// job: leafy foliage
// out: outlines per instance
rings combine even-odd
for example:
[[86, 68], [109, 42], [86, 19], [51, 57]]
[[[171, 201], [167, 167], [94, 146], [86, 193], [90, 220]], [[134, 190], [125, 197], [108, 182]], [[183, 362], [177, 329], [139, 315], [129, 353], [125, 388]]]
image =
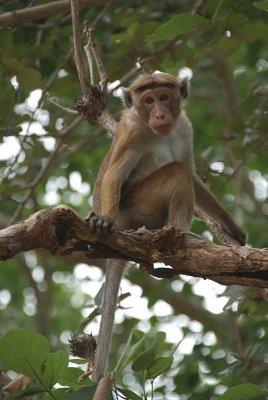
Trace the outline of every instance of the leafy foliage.
[[242, 384], [228, 390], [224, 395], [220, 397], [220, 400], [237, 400], [250, 399], [261, 400], [266, 398], [267, 390], [266, 391], [262, 389], [255, 385], [249, 384]]
[[159, 27], [148, 39], [153, 41], [164, 40], [180, 35], [191, 32], [195, 29], [201, 28], [210, 21], [199, 15], [184, 13], [182, 13], [175, 16], [171, 19], [165, 24]]
[[[120, 0], [103, 11], [103, 4], [81, 10], [81, 20], [96, 21], [96, 40], [111, 82], [124, 77], [133, 67], [138, 57], [148, 57], [152, 69], [162, 70], [176, 75], [179, 70], [193, 74], [187, 112], [194, 123], [196, 166], [215, 194], [247, 232], [249, 245], [267, 247], [268, 184], [267, 171], [267, 84], [268, 72], [267, 25], [267, 1], [227, 0], [145, 2]], [[154, 280], [134, 270], [129, 277], [133, 284], [133, 291], [142, 290], [141, 301], [147, 301], [148, 312], [143, 302], [138, 314], [134, 316], [128, 306], [135, 308], [134, 294], [120, 302], [120, 325], [116, 325], [110, 365], [115, 367], [120, 393], [130, 399], [140, 399], [152, 391], [150, 380], [154, 380], [154, 398], [192, 399], [255, 399], [267, 397], [267, 346], [268, 340], [267, 304], [256, 290], [231, 287], [224, 293], [222, 288], [210, 289], [195, 279], [177, 278], [171, 282]], [[80, 91], [72, 54], [72, 30], [70, 16], [68, 12], [20, 24], [0, 30], [0, 156], [1, 198], [0, 224], [2, 228], [12, 220], [24, 219], [40, 208], [63, 203], [69, 205], [82, 215], [87, 215], [91, 206], [92, 189], [100, 162], [109, 147], [111, 138], [98, 127], [90, 126], [84, 121], [71, 126], [75, 118], [45, 100], [45, 94], [66, 107], [72, 107]], [[33, 251], [1, 264], [0, 308], [1, 312], [1, 327], [0, 358], [3, 368], [26, 373], [39, 383], [21, 395], [46, 391], [45, 398], [92, 398], [95, 385], [77, 383], [81, 369], [67, 366], [66, 344], [71, 332], [78, 330], [81, 323], [96, 332], [100, 301], [96, 295], [100, 287], [101, 274], [80, 254], [65, 258], [55, 257], [40, 251]], [[1, 14], [29, 6], [28, 1], [1, 1]], [[222, 294], [231, 299], [225, 310], [218, 315], [213, 307], [220, 300], [223, 305]], [[110, 95], [109, 106], [116, 117], [121, 106], [120, 99]], [[202, 222], [194, 220], [193, 232], [210, 235]], [[41, 332], [58, 351], [51, 353], [46, 338], [28, 330], [13, 330], [22, 326]], [[34, 5], [50, 3], [37, 0]], [[53, 388], [57, 382], [64, 388]], [[211, 299], [211, 290], [218, 294]], [[147, 333], [156, 332], [154, 337]]]
[[[33, 395], [37, 393], [47, 393], [44, 399], [61, 399], [80, 400], [93, 398], [96, 389], [96, 385], [88, 380], [81, 381], [80, 377], [84, 372], [78, 368], [68, 367], [69, 359], [65, 351], [59, 350], [54, 353], [49, 352], [49, 345], [47, 340], [43, 336], [26, 329], [15, 329], [8, 332], [0, 341], [0, 360], [2, 365], [7, 369], [12, 369], [17, 372], [26, 375], [34, 380], [35, 386], [24, 389], [8, 396], [8, 399], [18, 398], [25, 396]], [[165, 343], [164, 341], [166, 336], [164, 332], [158, 332], [153, 339], [138, 330], [134, 330], [131, 334], [129, 339], [127, 347], [121, 358], [116, 371], [122, 371], [122, 364], [124, 369], [130, 364], [133, 370], [137, 372], [143, 371], [147, 374], [140, 377], [143, 386], [147, 379], [152, 380], [167, 370], [168, 370], [173, 361], [173, 356], [161, 357]], [[142, 398], [128, 389], [122, 388], [117, 389], [130, 399], [136, 400]], [[55, 389], [54, 387], [57, 382], [64, 387]], [[146, 351], [146, 346], [154, 350]], [[138, 337], [141, 338], [135, 343]]]

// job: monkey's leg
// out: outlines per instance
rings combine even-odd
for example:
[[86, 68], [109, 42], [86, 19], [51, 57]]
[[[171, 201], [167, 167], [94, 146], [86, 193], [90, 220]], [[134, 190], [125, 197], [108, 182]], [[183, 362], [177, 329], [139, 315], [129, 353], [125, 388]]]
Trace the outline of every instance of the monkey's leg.
[[170, 172], [171, 176], [169, 180], [169, 188], [170, 198], [168, 212], [168, 223], [174, 226], [184, 232], [190, 231], [192, 218], [194, 207], [194, 191], [192, 181], [190, 175], [184, 165], [178, 162], [173, 162], [170, 167]]
[[[118, 222], [119, 229], [134, 229], [145, 225], [149, 229], [160, 228], [169, 223], [183, 231], [189, 230], [193, 208], [193, 190], [191, 180], [184, 166], [179, 162], [173, 162], [160, 168], [135, 186], [124, 198], [120, 206], [120, 214]], [[92, 377], [94, 381], [99, 381], [105, 372], [113, 326], [119, 287], [125, 263], [123, 260], [107, 260], [106, 279], [102, 310], [102, 314]], [[106, 226], [106, 222], [93, 215], [91, 230], [95, 230], [95, 224], [98, 228]]]
[[120, 206], [120, 226], [127, 229], [135, 229], [144, 225], [148, 229], [156, 229], [162, 227], [168, 223], [183, 231], [188, 231], [190, 227], [193, 210], [194, 196], [191, 178], [183, 164], [179, 162], [172, 162], [160, 168], [134, 186], [124, 198]]

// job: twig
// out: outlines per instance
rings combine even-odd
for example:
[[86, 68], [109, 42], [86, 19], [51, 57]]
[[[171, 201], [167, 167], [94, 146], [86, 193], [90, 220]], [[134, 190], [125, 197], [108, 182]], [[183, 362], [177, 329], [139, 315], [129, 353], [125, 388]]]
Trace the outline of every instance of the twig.
[[239, 356], [240, 359], [244, 361], [246, 358], [244, 351], [239, 328], [237, 322], [235, 318], [235, 315], [232, 309], [230, 309], [229, 316], [230, 314], [231, 324], [231, 325], [233, 329], [235, 340], [237, 347], [237, 352]]
[[224, 188], [232, 178], [236, 175], [243, 165], [247, 162], [249, 158], [252, 154], [253, 153], [268, 140], [268, 137], [266, 136], [265, 136], [260, 139], [260, 140], [256, 142], [254, 146], [247, 151], [243, 158], [244, 159], [240, 161], [232, 173], [233, 174], [230, 174], [224, 183], [218, 187], [217, 192], [219, 192], [224, 189]]
[[152, 72], [150, 67], [149, 64], [148, 59], [144, 58], [145, 59], [138, 58], [137, 62], [140, 66], [144, 74], [145, 73], [150, 73]]
[[83, 97], [87, 98], [88, 96], [89, 90], [89, 86], [88, 82], [86, 78], [84, 65], [82, 57], [81, 45], [81, 39], [79, 25], [79, 5], [78, 0], [71, 0], [72, 19], [73, 35], [74, 57], [78, 75], [83, 95]]
[[91, 24], [92, 27], [95, 27], [99, 21], [109, 8], [110, 8], [111, 4], [112, 3], [108, 3], [103, 9], [95, 18]]
[[93, 57], [91, 40], [92, 36], [93, 35], [89, 34], [89, 29], [88, 24], [86, 21], [83, 32], [88, 36], [88, 41], [86, 45], [85, 44], [84, 49], [87, 59], [89, 68], [90, 80], [91, 85], [94, 86], [95, 84], [94, 74], [94, 70]]
[[23, 147], [24, 143], [25, 143], [29, 136], [29, 131], [31, 123], [34, 121], [34, 117], [36, 112], [40, 107], [45, 98], [48, 91], [51, 86], [57, 77], [58, 75], [59, 70], [64, 66], [72, 55], [73, 53], [73, 49], [71, 49], [67, 54], [63, 61], [59, 64], [57, 69], [51, 74], [46, 83], [41, 95], [40, 100], [39, 100], [37, 105], [33, 112], [30, 120], [28, 126], [26, 134], [19, 138], [20, 140], [21, 149], [15, 157], [12, 163], [9, 167], [5, 174], [2, 182], [6, 181], [9, 177], [13, 170], [13, 169], [17, 163], [22, 151], [24, 150]]
[[205, 0], [197, 0], [195, 4], [193, 6], [192, 10], [192, 14], [194, 14], [198, 13], [201, 8], [202, 8], [204, 1]]
[[74, 26], [73, 28], [74, 36], [75, 60], [77, 70], [79, 75], [80, 83], [82, 88], [83, 96], [78, 97], [76, 101], [76, 108], [83, 116], [86, 120], [94, 124], [99, 124], [109, 131], [114, 133], [117, 124], [108, 110], [107, 103], [107, 88], [108, 80], [107, 75], [100, 57], [92, 34], [94, 29], [86, 25], [84, 30], [88, 38], [88, 43], [85, 48], [85, 49], [89, 63], [89, 67], [91, 74], [91, 82], [94, 83], [93, 72], [93, 58], [96, 64], [100, 78], [100, 83], [95, 85], [89, 85], [85, 77], [84, 66], [82, 62], [82, 59], [80, 43], [80, 36], [78, 28], [79, 24], [79, 15], [77, 7], [77, 0], [72, 0], [72, 17]]
[[[92, 35], [90, 35], [88, 42], [84, 47], [84, 50], [86, 54], [89, 67], [90, 79], [90, 81], [91, 85], [95, 85], [94, 74], [93, 58], [93, 54], [91, 49], [91, 45], [89, 45]], [[95, 27], [101, 18], [106, 12], [110, 6], [112, 4], [107, 4], [103, 9], [96, 17], [91, 24], [91, 29]], [[86, 33], [87, 29], [88, 29], [88, 25], [87, 20], [85, 23], [83, 32]]]
[[108, 94], [110, 94], [117, 90], [117, 89], [121, 87], [125, 84], [132, 78], [135, 76], [138, 71], [140, 71], [141, 67], [139, 64], [137, 65], [136, 65], [129, 71], [120, 79], [118, 84], [111, 89], [108, 90]]
[[79, 112], [75, 110], [65, 107], [55, 101], [49, 97], [46, 97], [46, 100], [50, 103], [61, 109], [67, 113], [70, 114], [75, 115], [79, 115]]
[[20, 203], [12, 217], [9, 223], [9, 225], [15, 224], [14, 223], [20, 214], [23, 208], [33, 192], [35, 187], [38, 185], [45, 173], [49, 168], [52, 163], [56, 157], [59, 151], [61, 145], [66, 138], [79, 123], [81, 122], [82, 118], [81, 116], [78, 116], [68, 127], [61, 132], [61, 134], [58, 139], [56, 146], [54, 150], [50, 155], [46, 162], [42, 168], [38, 173], [32, 182], [28, 185], [29, 189]]
[[72, 154], [76, 154], [90, 144], [90, 148], [93, 153], [98, 144], [96, 144], [96, 140], [102, 133], [103, 135], [103, 127], [99, 126], [82, 140], [71, 145], [70, 145], [63, 150], [65, 151], [60, 154], [58, 159], [61, 161], [67, 158], [71, 157]]
[[7, 180], [10, 176], [20, 157], [24, 149], [24, 147], [23, 147], [30, 135], [30, 129], [31, 125], [34, 121], [34, 117], [37, 110], [40, 107], [44, 97], [44, 93], [43, 91], [41, 97], [39, 100], [37, 105], [34, 110], [32, 114], [29, 122], [27, 128], [25, 135], [21, 136], [20, 134], [19, 138], [20, 144], [20, 149], [16, 156], [15, 156], [13, 161], [11, 165], [9, 167], [7, 171], [5, 171], [4, 177], [2, 183]]
[[[50, 16], [54, 16], [57, 14], [61, 14], [70, 11], [70, 0], [57, 0], [49, 3], [31, 7], [27, 7], [23, 9], [15, 10], [0, 15], [0, 27], [12, 26], [20, 24], [42, 18]], [[95, 5], [108, 3], [108, 0], [79, 0], [79, 5], [81, 9], [85, 9], [91, 5]], [[109, 0], [109, 3], [113, 3], [113, 0]]]
[[89, 26], [87, 23], [85, 26], [84, 32], [88, 38], [88, 42], [86, 46], [84, 46], [85, 51], [88, 57], [88, 52], [89, 54], [89, 58], [91, 59], [91, 63], [93, 63], [92, 58], [90, 55], [93, 55], [100, 78], [100, 85], [103, 92], [104, 97], [105, 96], [107, 95], [107, 91], [108, 77], [104, 67], [103, 63], [99, 54], [93, 34], [94, 30], [94, 28]]

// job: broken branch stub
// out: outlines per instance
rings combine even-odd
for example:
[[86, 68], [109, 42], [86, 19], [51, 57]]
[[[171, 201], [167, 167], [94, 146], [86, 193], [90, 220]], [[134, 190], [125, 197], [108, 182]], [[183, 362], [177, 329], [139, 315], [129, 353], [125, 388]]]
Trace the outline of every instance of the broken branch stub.
[[88, 92], [86, 96], [80, 96], [76, 99], [75, 106], [76, 110], [83, 115], [83, 118], [93, 124], [98, 123], [99, 118], [103, 112], [107, 111], [107, 101], [106, 96], [99, 85], [89, 85]]

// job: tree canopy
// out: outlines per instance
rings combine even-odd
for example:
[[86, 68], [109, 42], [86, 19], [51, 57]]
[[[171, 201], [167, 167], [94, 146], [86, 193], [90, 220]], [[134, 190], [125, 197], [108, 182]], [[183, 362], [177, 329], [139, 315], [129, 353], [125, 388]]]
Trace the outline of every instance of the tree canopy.
[[[139, 73], [137, 58], [148, 60], [151, 69], [189, 76], [191, 83], [187, 112], [193, 124], [196, 167], [207, 184], [246, 232], [248, 244], [255, 248], [268, 247], [267, 102], [268, 55], [267, 42], [268, 26], [267, 1], [232, 0], [150, 1], [104, 1], [82, 0], [80, 4], [81, 36], [84, 21], [95, 27], [94, 36], [109, 79], [109, 109], [117, 121], [122, 107], [118, 91], [114, 87], [127, 86]], [[0, 125], [1, 229], [27, 219], [34, 213], [51, 206], [67, 205], [84, 218], [91, 210], [93, 187], [100, 163], [111, 143], [111, 135], [100, 126], [90, 124], [80, 116], [66, 112], [54, 102], [74, 111], [77, 97], [82, 93], [74, 61], [70, 1], [12, 1], [0, 2]], [[111, 371], [117, 365], [116, 385], [122, 389], [121, 394], [130, 399], [148, 398], [161, 399], [264, 399], [267, 394], [267, 345], [268, 331], [266, 291], [236, 286], [225, 287], [192, 277], [178, 276], [172, 279], [157, 280], [133, 268], [124, 280], [110, 359]], [[100, 304], [103, 260], [86, 258], [84, 251], [69, 255], [51, 254], [43, 250], [30, 250], [1, 263], [0, 307], [1, 317], [0, 361], [4, 371], [13, 370], [34, 378], [21, 361], [20, 368], [8, 361], [4, 351], [5, 346], [11, 352], [14, 341], [30, 347], [29, 336], [41, 355], [38, 359], [33, 354], [32, 365], [37, 372], [43, 362], [66, 366], [68, 361], [65, 352], [71, 334], [80, 330], [96, 333]], [[63, 374], [59, 367], [52, 378], [48, 367], [36, 380], [43, 378], [48, 398], [92, 398], [94, 390], [87, 383], [73, 384], [82, 372], [77, 368]], [[203, 222], [195, 217], [191, 231], [219, 243]], [[72, 393], [48, 391], [56, 383], [72, 388]], [[47, 340], [33, 332], [12, 329], [26, 327], [45, 336], [56, 353], [50, 353]], [[125, 358], [119, 358], [126, 347]], [[140, 349], [139, 354], [134, 351], [135, 346]]]

